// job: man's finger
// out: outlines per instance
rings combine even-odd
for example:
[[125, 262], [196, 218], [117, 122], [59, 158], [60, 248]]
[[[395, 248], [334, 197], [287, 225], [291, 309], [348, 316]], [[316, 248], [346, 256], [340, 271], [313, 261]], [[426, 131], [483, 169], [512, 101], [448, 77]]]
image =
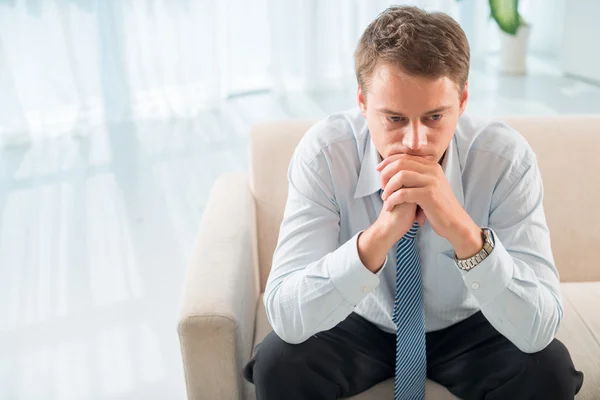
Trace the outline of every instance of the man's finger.
[[418, 188], [403, 188], [396, 191], [390, 195], [384, 204], [384, 211], [390, 211], [397, 205], [404, 203], [411, 203], [418, 204], [423, 201], [426, 197], [427, 193], [429, 189], [425, 187]]
[[380, 176], [381, 180], [382, 188], [385, 188], [389, 180], [400, 171], [404, 170], [417, 172], [421, 174], [425, 174], [429, 171], [429, 167], [414, 160], [404, 159], [399, 159], [387, 164], [381, 172]]
[[425, 186], [430, 183], [430, 179], [426, 176], [414, 171], [408, 170], [402, 170], [397, 173], [386, 183], [382, 186], [384, 190], [382, 194], [382, 199], [385, 200], [394, 192], [399, 189], [403, 187], [421, 187]]
[[425, 164], [427, 163], [427, 160], [422, 157], [415, 156], [404, 154], [397, 154], [386, 158], [376, 166], [376, 170], [378, 171], [382, 171], [386, 166], [395, 161], [401, 159], [413, 160], [414, 161]]

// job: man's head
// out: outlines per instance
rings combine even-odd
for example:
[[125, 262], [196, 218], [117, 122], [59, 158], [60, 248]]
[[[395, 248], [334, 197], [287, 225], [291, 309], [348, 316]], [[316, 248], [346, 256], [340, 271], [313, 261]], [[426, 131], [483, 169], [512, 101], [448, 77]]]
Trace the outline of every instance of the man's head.
[[464, 32], [450, 16], [442, 13], [430, 13], [414, 7], [397, 6], [389, 8], [378, 16], [367, 28], [361, 37], [355, 53], [355, 64], [358, 86], [357, 99], [362, 112], [367, 120], [373, 142], [383, 158], [396, 154], [410, 154], [438, 161], [445, 151], [453, 135], [459, 115], [463, 113], [468, 97], [469, 46]]

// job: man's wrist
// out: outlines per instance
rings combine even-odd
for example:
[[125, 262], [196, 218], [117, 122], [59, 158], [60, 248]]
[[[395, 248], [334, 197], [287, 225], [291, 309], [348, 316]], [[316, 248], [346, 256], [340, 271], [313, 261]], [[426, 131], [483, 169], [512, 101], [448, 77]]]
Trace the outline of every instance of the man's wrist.
[[357, 244], [359, 257], [364, 266], [372, 272], [375, 273], [382, 267], [387, 254], [393, 243], [388, 245], [388, 236], [375, 224], [373, 224], [358, 236]]
[[474, 256], [481, 251], [484, 245], [481, 228], [477, 226], [471, 219], [470, 223], [466, 224], [463, 226], [459, 226], [454, 230], [455, 234], [453, 238], [450, 241], [454, 249], [457, 259], [466, 259]]

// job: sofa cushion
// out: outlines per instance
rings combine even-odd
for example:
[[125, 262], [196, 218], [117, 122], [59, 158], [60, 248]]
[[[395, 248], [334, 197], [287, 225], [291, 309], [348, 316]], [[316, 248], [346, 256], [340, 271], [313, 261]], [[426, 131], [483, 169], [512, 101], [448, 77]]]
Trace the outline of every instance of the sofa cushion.
[[563, 297], [564, 316], [558, 333], [557, 338], [563, 342], [568, 349], [573, 359], [575, 366], [584, 373], [584, 380], [582, 389], [577, 397], [577, 400], [596, 400], [600, 398], [600, 314], [597, 309], [600, 302], [600, 282], [584, 282], [580, 283], [561, 283], [561, 290]]
[[524, 116], [504, 118], [505, 122], [522, 134], [529, 143], [536, 154], [544, 185], [544, 207], [552, 242], [552, 248], [556, 266], [559, 270], [561, 282], [600, 281], [600, 268], [596, 267], [600, 252], [600, 228], [600, 210], [599, 206], [600, 192], [597, 185], [598, 157], [597, 152], [600, 147], [600, 115], [571, 115], [554, 117], [542, 116]]
[[[600, 282], [584, 282], [580, 283], [564, 283], [560, 285], [563, 296], [564, 314], [557, 338], [563, 342], [569, 350], [576, 368], [584, 372], [584, 384], [576, 400], [597, 400], [600, 396], [600, 314], [597, 310], [600, 298]], [[258, 300], [255, 336], [255, 344], [260, 343], [272, 329], [267, 319], [262, 294]], [[353, 400], [363, 400], [387, 398], [392, 398], [393, 383], [391, 379], [379, 384], [362, 394], [352, 397]], [[428, 379], [426, 400], [449, 400], [457, 398], [440, 385]], [[246, 387], [247, 398], [254, 400], [252, 385]]]

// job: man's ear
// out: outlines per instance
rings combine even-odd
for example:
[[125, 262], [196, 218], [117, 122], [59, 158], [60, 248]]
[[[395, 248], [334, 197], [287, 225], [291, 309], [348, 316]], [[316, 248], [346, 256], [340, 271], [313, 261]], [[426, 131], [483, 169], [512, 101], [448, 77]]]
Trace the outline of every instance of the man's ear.
[[367, 110], [366, 100], [365, 98], [366, 94], [364, 94], [362, 90], [360, 85], [359, 84], [357, 91], [357, 99], [358, 105], [362, 114], [366, 119], [367, 115], [366, 112]]
[[462, 115], [465, 110], [467, 104], [468, 98], [468, 81], [467, 81], [463, 90], [461, 94], [460, 95], [459, 114], [460, 115]]

